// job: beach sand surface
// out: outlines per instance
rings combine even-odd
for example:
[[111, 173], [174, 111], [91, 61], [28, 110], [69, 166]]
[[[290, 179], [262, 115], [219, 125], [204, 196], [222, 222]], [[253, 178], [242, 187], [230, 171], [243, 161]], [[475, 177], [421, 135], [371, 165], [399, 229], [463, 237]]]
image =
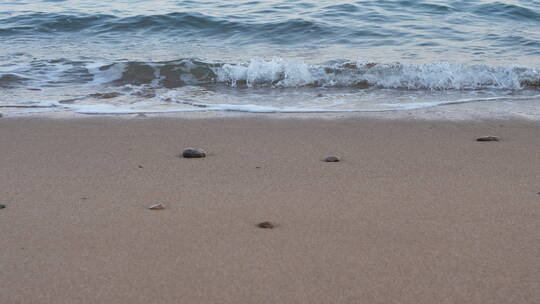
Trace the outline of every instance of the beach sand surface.
[[[448, 122], [363, 119], [281, 119], [250, 117], [196, 119], [140, 117], [126, 119], [108, 118], [54, 119], [40, 118], [0, 118], [0, 203], [7, 206], [0, 210], [0, 303], [273, 303], [479, 303], [540, 303], [540, 194], [540, 123], [515, 120]], [[179, 156], [185, 147], [201, 147], [209, 153], [204, 159], [184, 159]], [[500, 142], [475, 142], [476, 136], [499, 135]], [[341, 162], [327, 163], [320, 161], [327, 154], [339, 155]], [[265, 220], [275, 224], [274, 229], [262, 229], [255, 226]], [[148, 206], [161, 202], [166, 206], [164, 210], [147, 210]]]

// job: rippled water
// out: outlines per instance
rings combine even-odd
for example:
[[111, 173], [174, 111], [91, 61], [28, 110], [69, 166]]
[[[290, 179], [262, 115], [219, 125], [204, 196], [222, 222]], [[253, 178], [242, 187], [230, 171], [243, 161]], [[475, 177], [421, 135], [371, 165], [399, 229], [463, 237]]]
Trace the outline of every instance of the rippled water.
[[367, 111], [393, 111], [483, 101], [498, 107], [503, 102], [519, 105], [526, 101], [528, 115], [539, 115], [540, 85], [540, 1], [201, 1], [57, 1], [0, 1], [0, 111], [7, 112], [49, 111], [74, 111], [82, 113], [118, 113], [221, 110], [266, 112]]

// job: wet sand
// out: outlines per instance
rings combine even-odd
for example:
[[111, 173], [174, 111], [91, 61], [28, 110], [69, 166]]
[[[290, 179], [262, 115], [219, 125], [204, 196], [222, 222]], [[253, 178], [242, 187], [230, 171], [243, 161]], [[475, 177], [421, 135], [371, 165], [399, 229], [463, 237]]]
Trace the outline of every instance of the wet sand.
[[[514, 120], [470, 122], [398, 121], [353, 118], [329, 120], [305, 119], [230, 118], [193, 119], [140, 117], [129, 119], [101, 118], [63, 119], [0, 118], [0, 203], [7, 206], [0, 210], [0, 303], [389, 303], [540, 303], [540, 166], [540, 123]], [[201, 147], [209, 153], [204, 159], [185, 159], [178, 157], [185, 147]], [[499, 135], [500, 142], [475, 142], [476, 136]], [[341, 162], [327, 163], [320, 161], [327, 154], [339, 155]], [[255, 225], [268, 220], [276, 225], [273, 229], [261, 229]], [[164, 210], [146, 209], [159, 201], [166, 205]]]

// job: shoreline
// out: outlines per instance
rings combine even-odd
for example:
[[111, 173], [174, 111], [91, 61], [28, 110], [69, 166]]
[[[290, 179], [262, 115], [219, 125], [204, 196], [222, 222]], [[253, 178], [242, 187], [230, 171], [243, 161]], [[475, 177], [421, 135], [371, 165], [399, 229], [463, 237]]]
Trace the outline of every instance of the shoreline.
[[449, 113], [445, 112], [429, 111], [420, 112], [416, 111], [392, 111], [370, 112], [340, 112], [286, 113], [282, 112], [278, 113], [258, 113], [227, 111], [194, 111], [188, 112], [148, 113], [149, 112], [135, 113], [112, 113], [108, 114], [100, 113], [93, 114], [69, 112], [47, 112], [25, 113], [12, 113], [0, 112], [0, 119], [8, 120], [25, 119], [54, 120], [104, 120], [113, 119], [128, 120], [135, 119], [139, 120], [146, 119], [170, 119], [201, 120], [224, 119], [258, 119], [281, 120], [353, 120], [358, 119], [376, 121], [389, 121], [446, 122], [459, 122], [463, 123], [472, 122], [515, 121], [521, 121], [531, 123], [536, 123], [540, 122], [540, 115], [520, 114], [513, 113], [505, 115], [486, 113]]
[[[33, 117], [0, 117], [0, 203], [7, 207], [0, 210], [0, 303], [406, 303], [537, 303], [540, 299], [537, 271], [540, 205], [538, 173], [540, 166], [540, 122], [510, 119], [452, 121], [350, 117], [335, 119], [276, 119], [276, 115], [249, 117], [222, 116], [195, 119], [151, 116], [122, 119], [95, 116], [72, 119]], [[179, 156], [185, 147], [201, 147], [209, 153], [204, 159], [184, 159]], [[500, 136], [501, 141], [480, 143], [475, 138], [488, 135]], [[327, 154], [337, 154], [342, 161], [328, 164], [320, 160]], [[275, 229], [259, 229], [256, 224], [267, 221], [275, 223]], [[146, 209], [159, 202], [165, 204], [163, 211]]]
[[445, 122], [456, 121], [463, 121], [520, 120], [534, 122], [540, 122], [540, 109], [538, 105], [540, 99], [536, 98], [525, 100], [508, 102], [504, 101], [484, 101], [465, 103], [445, 104], [413, 109], [343, 111], [313, 112], [251, 112], [240, 110], [215, 110], [199, 109], [191, 111], [184, 110], [165, 112], [158, 112], [135, 110], [131, 113], [80, 113], [64, 110], [65, 111], [21, 112], [15, 111], [11, 108], [0, 108], [3, 118], [25, 118], [29, 117], [59, 119], [66, 119], [137, 118], [141, 115], [154, 119], [169, 118], [183, 119], [242, 118], [248, 119], [253, 118], [288, 119], [341, 119], [367, 119], [397, 121], [401, 120], [412, 121], [440, 121]]

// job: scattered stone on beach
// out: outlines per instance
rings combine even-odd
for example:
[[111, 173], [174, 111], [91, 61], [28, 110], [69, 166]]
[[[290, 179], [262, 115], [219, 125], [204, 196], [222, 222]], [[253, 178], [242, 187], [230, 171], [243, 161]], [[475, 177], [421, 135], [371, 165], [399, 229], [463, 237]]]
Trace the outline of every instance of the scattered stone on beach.
[[2, 209], [6, 208], [6, 205], [0, 204], [0, 209]]
[[140, 113], [135, 116], [139, 117], [147, 117], [147, 115], [143, 113]]
[[142, 165], [138, 165], [138, 168], [143, 168], [143, 166]]
[[256, 225], [258, 228], [267, 229], [272, 229], [276, 226], [271, 222], [267, 221], [263, 222], [262, 222]]
[[329, 156], [325, 156], [323, 159], [324, 162], [339, 162], [340, 160], [341, 159], [337, 156], [333, 155], [327, 155]]
[[318, 93], [317, 96], [318, 97], [323, 97], [324, 95], [322, 93]]
[[259, 166], [254, 167], [257, 169], [258, 169], [262, 168]]
[[476, 139], [476, 141], [481, 142], [495, 141], [499, 141], [500, 139], [499, 137], [495, 136], [482, 136], [484, 137], [480, 137]]
[[0, 118], [4, 116], [2, 115], [4, 114], [0, 113]]
[[165, 207], [162, 203], [159, 203], [152, 205], [147, 209], [154, 210], [161, 210], [165, 209]]
[[182, 155], [185, 158], [202, 158], [206, 157], [206, 153], [203, 149], [197, 148], [187, 148], [183, 150]]

